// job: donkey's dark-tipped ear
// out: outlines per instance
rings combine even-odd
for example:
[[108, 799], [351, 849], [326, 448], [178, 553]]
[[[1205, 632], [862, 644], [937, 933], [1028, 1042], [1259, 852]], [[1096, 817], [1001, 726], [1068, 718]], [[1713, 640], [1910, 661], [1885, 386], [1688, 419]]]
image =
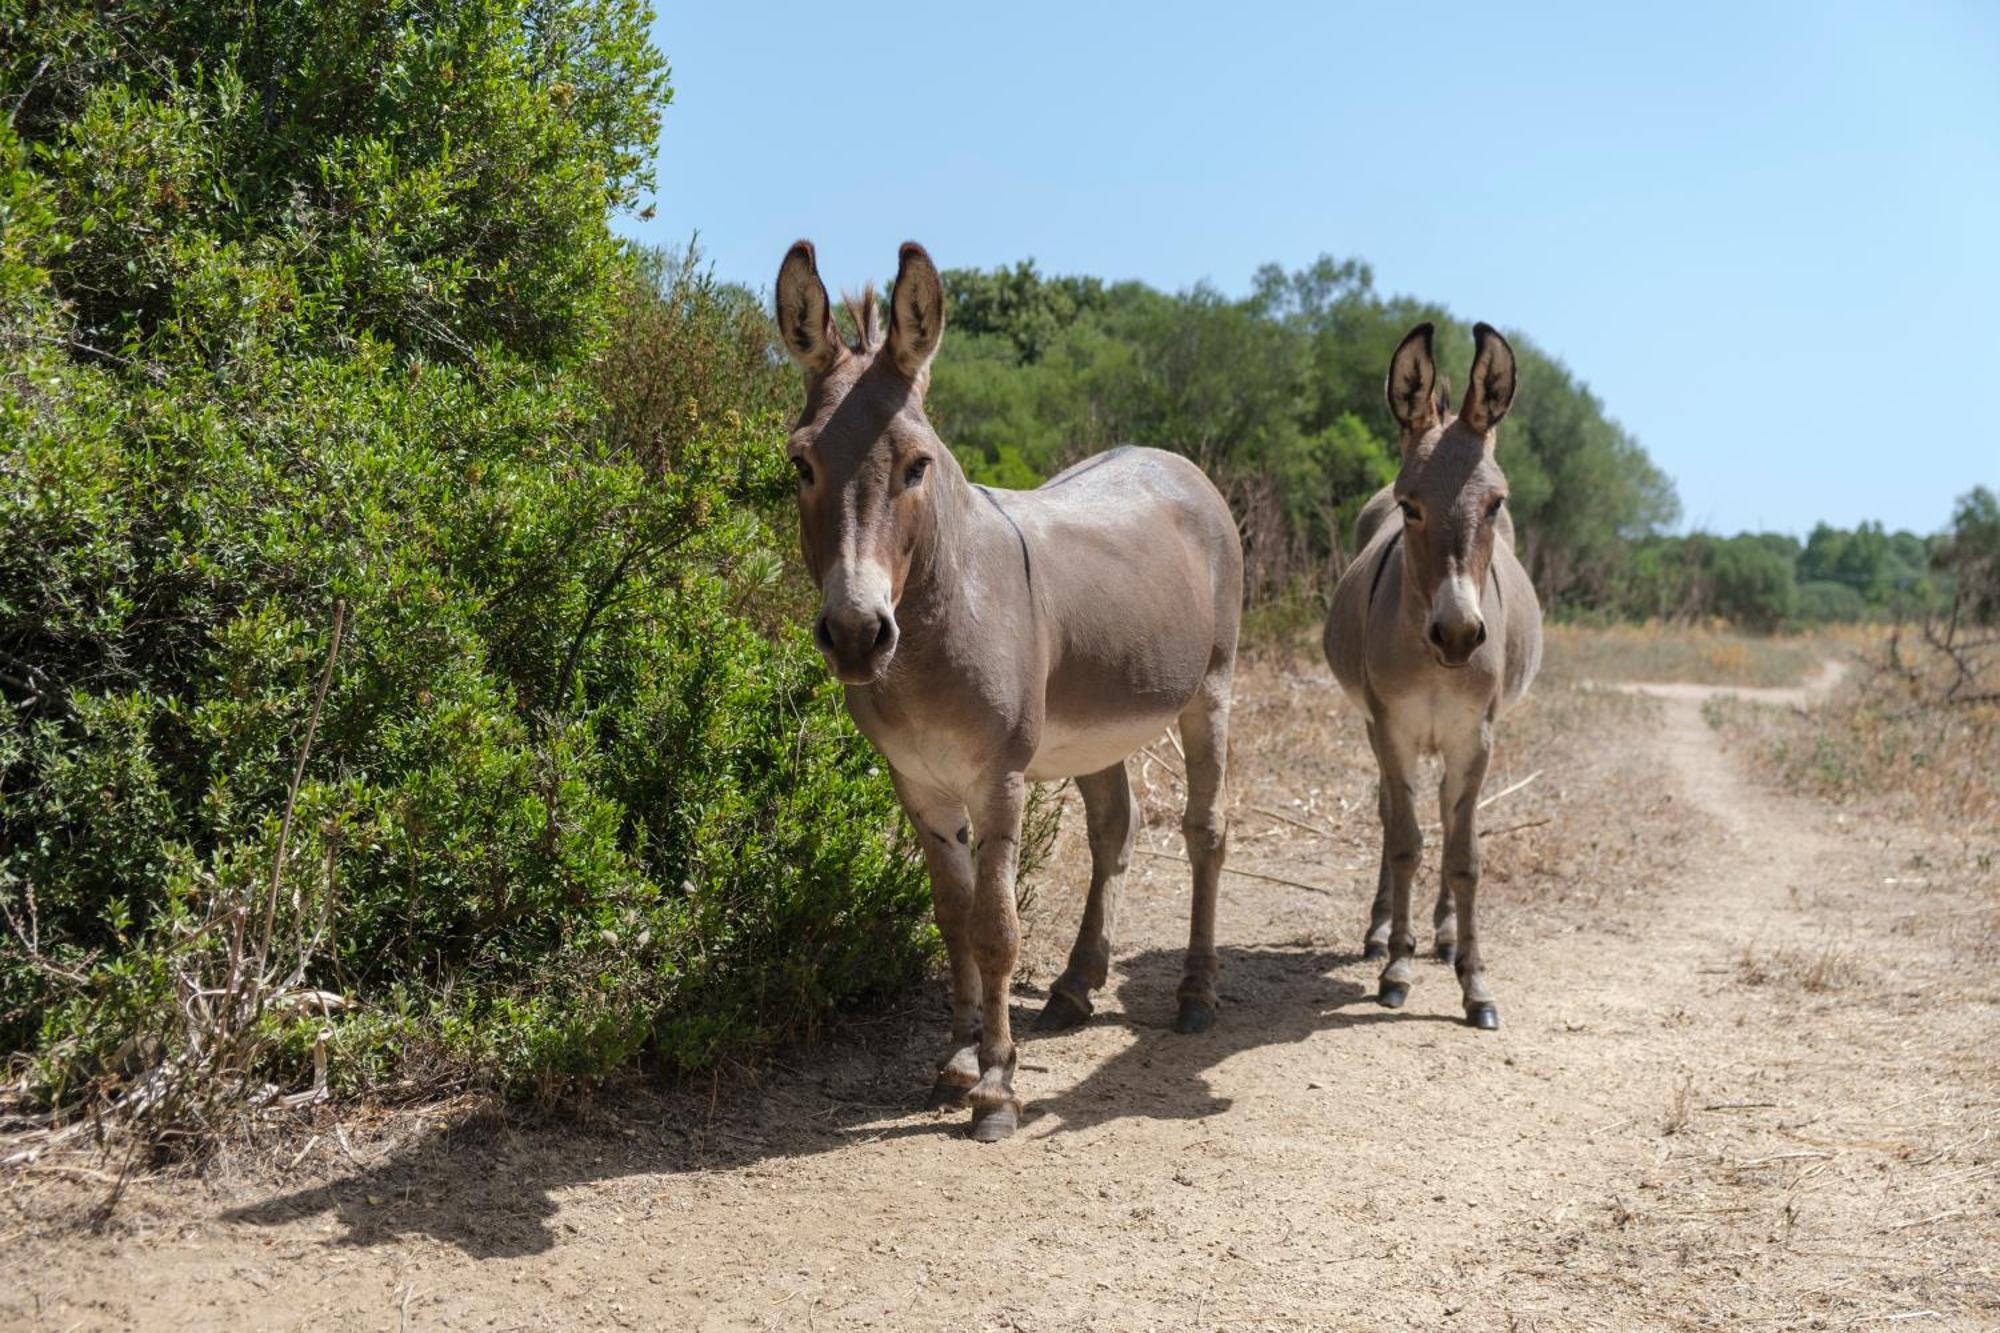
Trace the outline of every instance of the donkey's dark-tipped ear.
[[810, 377], [823, 375], [837, 362], [844, 350], [832, 318], [831, 303], [817, 270], [815, 249], [809, 241], [799, 240], [789, 249], [780, 267], [775, 290], [775, 316], [780, 335], [792, 357]]
[[1386, 384], [1386, 396], [1391, 412], [1406, 431], [1427, 429], [1440, 419], [1434, 394], [1437, 375], [1433, 353], [1434, 325], [1428, 321], [1418, 325], [1407, 334], [1393, 354]]
[[1435, 409], [1438, 418], [1441, 422], [1450, 412], [1451, 389], [1448, 376], [1439, 375], [1434, 399]]
[[890, 319], [886, 348], [896, 367], [921, 390], [927, 382], [928, 366], [940, 346], [945, 320], [944, 291], [940, 275], [922, 245], [908, 241], [900, 249], [899, 266], [892, 293]]
[[1491, 326], [1481, 322], [1474, 327], [1475, 354], [1460, 415], [1470, 428], [1483, 435], [1494, 429], [1510, 408], [1515, 395], [1517, 376], [1515, 355], [1506, 339]]

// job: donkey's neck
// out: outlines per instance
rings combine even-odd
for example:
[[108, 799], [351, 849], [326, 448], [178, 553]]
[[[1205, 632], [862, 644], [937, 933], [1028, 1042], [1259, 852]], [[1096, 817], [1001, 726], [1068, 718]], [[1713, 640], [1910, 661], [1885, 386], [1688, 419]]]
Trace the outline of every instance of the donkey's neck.
[[974, 626], [987, 616], [987, 604], [994, 599], [1017, 599], [1025, 606], [1031, 594], [1028, 539], [990, 491], [968, 482], [954, 463], [937, 469], [936, 520], [927, 539], [915, 553], [897, 613], [906, 648], [924, 656], [943, 643], [975, 632]]

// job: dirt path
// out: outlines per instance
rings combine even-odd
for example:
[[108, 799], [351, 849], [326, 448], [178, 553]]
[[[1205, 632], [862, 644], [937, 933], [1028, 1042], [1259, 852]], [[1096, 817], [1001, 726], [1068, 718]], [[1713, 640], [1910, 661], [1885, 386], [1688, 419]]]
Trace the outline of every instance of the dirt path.
[[[291, 1170], [145, 1189], [122, 1228], [102, 1238], [56, 1233], [27, 1211], [0, 1269], [0, 1325], [34, 1327], [452, 1328], [1607, 1329], [1704, 1326], [1942, 1328], [2000, 1327], [2000, 1134], [1992, 1058], [2000, 1014], [1986, 938], [1951, 887], [1909, 869], [1922, 844], [1764, 791], [1720, 749], [1693, 692], [1657, 701], [1552, 687], [1503, 753], [1493, 785], [1546, 774], [1489, 812], [1487, 953], [1505, 1024], [1495, 1035], [1465, 1029], [1449, 969], [1430, 963], [1401, 1013], [1373, 1004], [1373, 968], [1355, 954], [1373, 871], [1371, 781], [1355, 726], [1323, 678], [1262, 671], [1245, 684], [1234, 863], [1317, 888], [1232, 877], [1225, 886], [1223, 1021], [1198, 1039], [1169, 1032], [1186, 893], [1181, 866], [1143, 856], [1125, 905], [1120, 965], [1089, 1027], [1025, 1045], [1020, 1079], [1030, 1112], [1015, 1140], [980, 1149], [958, 1135], [961, 1116], [913, 1112], [942, 1032], [939, 1001], [847, 1031], [796, 1070], [603, 1108], [587, 1125], [526, 1130], [489, 1119], [397, 1126], [346, 1156], [329, 1136]], [[1074, 923], [1077, 847], [1068, 833], [1064, 867], [1049, 879], [1017, 1017], [1031, 1017]], [[1169, 807], [1148, 802], [1147, 846], [1171, 852]], [[1171, 786], [1164, 757], [1143, 781]]]

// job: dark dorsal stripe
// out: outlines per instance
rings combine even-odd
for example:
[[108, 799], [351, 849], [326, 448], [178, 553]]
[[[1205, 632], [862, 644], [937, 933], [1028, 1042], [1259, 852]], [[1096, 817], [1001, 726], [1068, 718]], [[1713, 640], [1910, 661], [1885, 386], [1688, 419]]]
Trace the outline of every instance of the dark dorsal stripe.
[[1014, 532], [1019, 543], [1023, 559], [1024, 579], [1031, 581], [1031, 566], [1028, 547], [1023, 533], [1011, 515], [1004, 509], [988, 487], [976, 484], [973, 488], [979, 491], [1003, 518]]
[[1403, 535], [1403, 529], [1399, 527], [1385, 544], [1371, 582], [1368, 604], [1372, 607], [1390, 555]]
[[1045, 483], [1035, 489], [1046, 490], [1071, 482], [1128, 451], [1131, 446], [1119, 446], [1099, 456], [1069, 472]]

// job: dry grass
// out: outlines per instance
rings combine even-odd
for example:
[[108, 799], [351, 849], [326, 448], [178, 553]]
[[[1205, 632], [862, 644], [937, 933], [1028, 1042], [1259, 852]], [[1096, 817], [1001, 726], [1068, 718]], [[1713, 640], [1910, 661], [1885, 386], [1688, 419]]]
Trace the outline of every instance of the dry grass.
[[1757, 635], [1722, 627], [1680, 627], [1651, 623], [1602, 627], [1553, 624], [1545, 625], [1545, 676], [1560, 680], [1680, 682], [1757, 687], [1793, 685], [1808, 677], [1829, 657], [1845, 657], [1880, 642], [1883, 632], [1878, 626], [1828, 628], [1801, 635]]
[[1786, 986], [1810, 994], [1822, 994], [1855, 985], [1862, 980], [1861, 968], [1851, 952], [1843, 946], [1829, 942], [1814, 948], [1779, 948], [1766, 951], [1746, 946], [1739, 961], [1739, 975], [1744, 984], [1752, 986]]
[[[1917, 636], [1903, 635], [1892, 657], [1888, 641], [1879, 642], [1859, 656], [1859, 669], [1819, 708], [1805, 712], [1767, 709], [1722, 699], [1709, 706], [1709, 719], [1750, 751], [1756, 762], [1788, 788], [1898, 819], [1908, 819], [1985, 844], [1989, 854], [2000, 835], [2000, 702], [1947, 702], [1944, 692], [1961, 679], [1959, 665]], [[1961, 696], [2000, 691], [2000, 643], [1973, 656], [1971, 686], [1960, 690]]]

